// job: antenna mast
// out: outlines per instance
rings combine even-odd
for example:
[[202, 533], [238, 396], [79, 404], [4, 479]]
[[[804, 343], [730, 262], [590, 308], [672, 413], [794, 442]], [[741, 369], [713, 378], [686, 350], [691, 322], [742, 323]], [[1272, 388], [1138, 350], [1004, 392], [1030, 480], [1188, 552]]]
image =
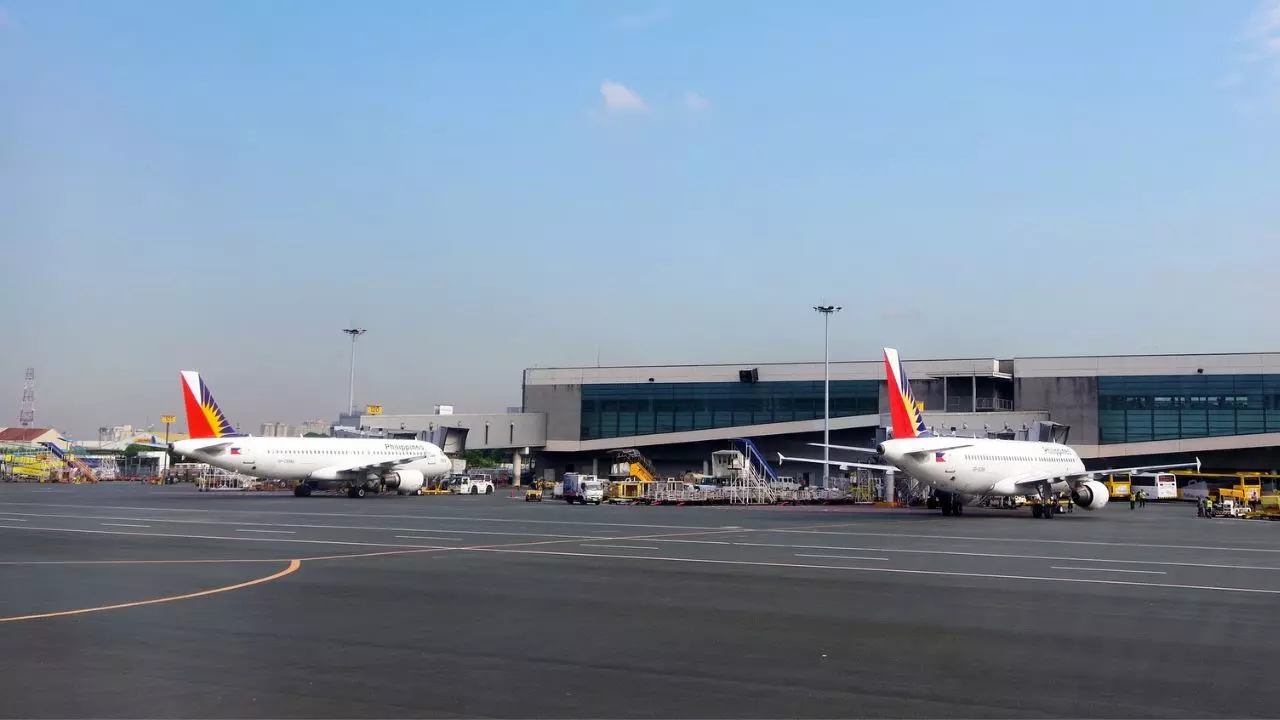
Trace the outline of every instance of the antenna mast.
[[35, 397], [34, 393], [35, 383], [35, 369], [30, 367], [25, 370], [21, 409], [19, 416], [19, 426], [25, 428], [33, 427], [34, 423]]

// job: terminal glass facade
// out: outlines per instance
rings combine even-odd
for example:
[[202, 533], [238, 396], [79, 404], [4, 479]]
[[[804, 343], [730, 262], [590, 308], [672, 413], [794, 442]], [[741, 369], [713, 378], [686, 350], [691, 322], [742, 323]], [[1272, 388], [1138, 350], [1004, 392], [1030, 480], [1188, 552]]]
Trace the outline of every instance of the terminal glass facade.
[[[819, 419], [823, 417], [824, 382], [797, 382], [592, 384], [582, 386], [581, 435], [582, 440], [699, 430], [759, 424]], [[830, 417], [878, 414], [881, 381], [872, 380], [830, 382]]]
[[1263, 433], [1280, 431], [1280, 375], [1216, 375], [1198, 374], [1183, 376], [1103, 376], [1098, 378], [1099, 426], [1100, 442], [1104, 444], [1127, 443]]

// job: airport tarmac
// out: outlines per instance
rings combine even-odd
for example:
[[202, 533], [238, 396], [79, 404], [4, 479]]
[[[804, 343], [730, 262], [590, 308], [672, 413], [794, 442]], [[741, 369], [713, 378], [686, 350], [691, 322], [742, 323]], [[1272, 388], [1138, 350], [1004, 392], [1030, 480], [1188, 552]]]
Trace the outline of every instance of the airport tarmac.
[[189, 486], [104, 485], [0, 485], [0, 712], [3, 717], [1128, 717], [1243, 717], [1275, 715], [1265, 674], [1280, 658], [1271, 629], [1280, 592], [1280, 523], [1197, 519], [1192, 505], [1154, 505], [1132, 512], [1125, 503], [1036, 521], [1025, 511], [970, 511], [956, 519], [934, 513], [845, 506], [775, 508], [592, 506], [520, 502], [501, 491], [489, 497], [294, 497], [287, 493], [199, 493]]

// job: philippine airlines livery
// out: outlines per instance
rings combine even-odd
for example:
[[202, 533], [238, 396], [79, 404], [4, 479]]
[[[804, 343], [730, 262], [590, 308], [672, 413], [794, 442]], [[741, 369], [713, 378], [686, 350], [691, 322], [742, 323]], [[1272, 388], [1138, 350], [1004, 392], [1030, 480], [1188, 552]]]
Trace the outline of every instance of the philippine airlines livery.
[[[1109, 498], [1108, 487], [1093, 478], [1095, 474], [1138, 472], [1185, 467], [1200, 467], [1200, 462], [1087, 471], [1075, 450], [1063, 444], [1026, 441], [935, 436], [926, 429], [920, 407], [915, 400], [896, 350], [887, 347], [884, 351], [893, 436], [874, 449], [831, 445], [825, 447], [879, 455], [888, 465], [778, 456], [781, 462], [794, 461], [902, 472], [931, 486], [944, 515], [961, 514], [965, 497], [1037, 495], [1043, 503], [1061, 491], [1069, 491], [1073, 502], [1084, 509], [1097, 510], [1105, 506]], [[1041, 504], [1032, 504], [1035, 517], [1052, 518], [1054, 513], [1041, 511]]]
[[370, 490], [394, 490], [403, 495], [417, 492], [428, 481], [448, 474], [453, 467], [450, 460], [437, 445], [421, 441], [330, 438], [251, 437], [238, 433], [230, 424], [196, 371], [182, 371], [182, 377], [186, 416], [190, 439], [170, 443], [168, 449], [175, 454], [217, 467], [257, 477], [301, 480], [294, 494], [303, 498], [318, 489], [346, 489], [350, 498], [361, 498]]

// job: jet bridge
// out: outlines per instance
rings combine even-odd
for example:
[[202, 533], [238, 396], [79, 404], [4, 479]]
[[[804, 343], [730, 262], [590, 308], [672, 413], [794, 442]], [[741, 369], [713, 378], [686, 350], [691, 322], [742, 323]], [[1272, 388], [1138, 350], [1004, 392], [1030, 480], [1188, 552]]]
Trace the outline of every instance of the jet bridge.
[[336, 427], [335, 436], [342, 437], [384, 438], [402, 440], [415, 440], [429, 442], [439, 447], [448, 455], [460, 455], [466, 451], [466, 441], [469, 430], [467, 427], [451, 427], [441, 426], [429, 430], [393, 429], [360, 430]]

